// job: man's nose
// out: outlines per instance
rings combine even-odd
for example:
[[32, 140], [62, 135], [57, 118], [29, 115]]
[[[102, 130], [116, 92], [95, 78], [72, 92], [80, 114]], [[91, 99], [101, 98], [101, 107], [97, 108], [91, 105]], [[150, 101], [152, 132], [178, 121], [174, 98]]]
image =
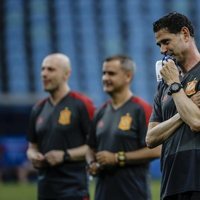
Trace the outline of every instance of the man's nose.
[[47, 74], [47, 70], [42, 70], [41, 73], [41, 77], [45, 77]]
[[106, 72], [105, 75], [104, 73], [102, 79], [105, 80], [107, 80], [109, 76]]
[[165, 54], [163, 55], [167, 54], [167, 52], [168, 50], [166, 45], [161, 45], [160, 50], [161, 54]]

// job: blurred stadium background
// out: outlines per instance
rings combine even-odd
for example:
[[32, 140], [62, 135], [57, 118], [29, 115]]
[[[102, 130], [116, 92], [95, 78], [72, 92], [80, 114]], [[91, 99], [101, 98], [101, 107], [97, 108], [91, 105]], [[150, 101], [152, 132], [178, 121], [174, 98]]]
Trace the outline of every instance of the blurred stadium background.
[[[10, 181], [25, 180], [26, 172], [32, 169], [27, 162], [25, 152], [27, 145], [26, 138], [30, 109], [34, 103], [45, 95], [42, 90], [40, 79], [40, 65], [42, 60], [47, 54], [55, 52], [61, 52], [66, 54], [71, 58], [72, 66], [72, 75], [70, 81], [70, 85], [72, 89], [80, 91], [91, 97], [98, 107], [107, 97], [102, 91], [101, 80], [101, 65], [104, 58], [113, 54], [123, 53], [128, 55], [135, 60], [137, 67], [137, 71], [132, 86], [134, 93], [142, 97], [150, 103], [152, 103], [154, 94], [156, 87], [156, 80], [154, 67], [156, 60], [161, 58], [158, 47], [156, 46], [152, 29], [152, 22], [168, 12], [177, 11], [187, 15], [192, 21], [196, 30], [196, 40], [199, 47], [200, 45], [200, 0], [79, 0], [1, 0], [0, 7], [0, 101], [0, 181], [4, 183]], [[151, 172], [153, 179], [160, 179], [159, 160], [151, 162]], [[29, 181], [32, 178], [29, 173]], [[0, 199], [5, 200], [9, 199], [2, 199], [0, 194]]]

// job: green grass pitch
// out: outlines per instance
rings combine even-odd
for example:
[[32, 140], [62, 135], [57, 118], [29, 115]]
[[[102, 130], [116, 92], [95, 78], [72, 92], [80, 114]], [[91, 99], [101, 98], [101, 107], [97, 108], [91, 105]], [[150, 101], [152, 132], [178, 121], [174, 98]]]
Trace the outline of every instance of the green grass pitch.
[[[0, 200], [36, 200], [36, 184], [32, 183], [23, 184], [11, 183], [4, 184], [0, 183]], [[158, 180], [156, 181], [152, 181], [152, 185], [151, 183], [152, 189], [152, 200], [159, 200], [160, 185], [160, 181]], [[94, 188], [94, 184], [92, 181], [90, 184], [90, 190], [91, 200], [93, 200]]]

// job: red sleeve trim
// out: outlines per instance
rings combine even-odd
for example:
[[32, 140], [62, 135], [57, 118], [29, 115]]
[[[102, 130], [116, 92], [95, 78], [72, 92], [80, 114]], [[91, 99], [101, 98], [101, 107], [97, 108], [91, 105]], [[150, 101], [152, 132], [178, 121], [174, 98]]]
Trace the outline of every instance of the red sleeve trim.
[[146, 119], [146, 123], [148, 126], [149, 121], [152, 111], [152, 106], [142, 99], [138, 97], [133, 97], [132, 100], [133, 102], [142, 106], [145, 112]]
[[90, 120], [92, 120], [94, 115], [95, 109], [95, 107], [91, 99], [85, 95], [77, 92], [72, 92], [74, 91], [70, 92], [70, 95], [77, 99], [81, 100], [85, 105], [89, 115]]

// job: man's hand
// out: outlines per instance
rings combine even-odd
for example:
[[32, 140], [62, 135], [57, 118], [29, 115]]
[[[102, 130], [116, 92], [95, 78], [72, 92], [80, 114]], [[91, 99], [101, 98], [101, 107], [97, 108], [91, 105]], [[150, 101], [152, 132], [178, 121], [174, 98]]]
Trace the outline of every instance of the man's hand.
[[42, 168], [47, 166], [47, 163], [45, 159], [44, 155], [39, 152], [32, 152], [29, 156], [29, 158], [34, 168]]
[[191, 97], [191, 99], [200, 109], [200, 91], [199, 91]]
[[117, 163], [115, 155], [116, 154], [108, 151], [101, 151], [96, 154], [96, 159], [98, 163], [102, 166], [107, 165], [115, 165]]
[[100, 164], [97, 162], [94, 161], [87, 166], [87, 170], [90, 175], [95, 176], [97, 175], [100, 169]]
[[167, 60], [169, 61], [163, 61], [163, 65], [164, 64], [161, 70], [160, 71], [161, 74], [164, 81], [169, 85], [170, 85], [175, 82], [179, 82], [178, 83], [180, 82], [179, 75], [179, 71], [176, 65], [172, 59]]
[[52, 150], [50, 151], [45, 154], [45, 158], [50, 165], [53, 166], [57, 165], [63, 162], [64, 152], [65, 151], [59, 150]]

